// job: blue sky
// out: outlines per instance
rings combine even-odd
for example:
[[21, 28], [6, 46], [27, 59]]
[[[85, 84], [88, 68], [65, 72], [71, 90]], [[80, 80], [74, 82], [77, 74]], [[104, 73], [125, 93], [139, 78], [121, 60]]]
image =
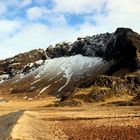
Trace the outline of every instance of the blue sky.
[[136, 31], [136, 32], [140, 33], [140, 25], [139, 27], [140, 20], [139, 16], [140, 10], [140, 0], [80, 0], [0, 0], [0, 59], [9, 57], [19, 53], [23, 52], [37, 48], [47, 48], [48, 45], [57, 43], [63, 41], [74, 41], [77, 37], [98, 34], [96, 33], [113, 32], [118, 27], [129, 27]]

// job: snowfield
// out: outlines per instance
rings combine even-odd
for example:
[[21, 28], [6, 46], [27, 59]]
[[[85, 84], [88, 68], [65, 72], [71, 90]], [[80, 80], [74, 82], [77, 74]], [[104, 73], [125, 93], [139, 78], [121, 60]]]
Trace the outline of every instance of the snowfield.
[[70, 79], [72, 75], [78, 75], [84, 73], [84, 72], [89, 70], [91, 68], [97, 67], [97, 66], [102, 64], [103, 63], [104, 63], [103, 59], [99, 57], [93, 57], [95, 58], [89, 57], [88, 57], [80, 55], [74, 55], [76, 56], [64, 57], [57, 58], [46, 60], [44, 64], [34, 71], [35, 72], [31, 73], [36, 75], [35, 78], [42, 77], [44, 75], [50, 74], [52, 73], [56, 73], [54, 74], [58, 75], [62, 73], [64, 73], [64, 75], [62, 75], [68, 79], [68, 80]]

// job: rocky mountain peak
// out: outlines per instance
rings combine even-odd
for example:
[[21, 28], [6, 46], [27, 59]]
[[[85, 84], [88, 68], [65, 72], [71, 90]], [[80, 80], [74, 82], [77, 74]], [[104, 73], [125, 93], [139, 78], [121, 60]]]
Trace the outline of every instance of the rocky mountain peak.
[[134, 33], [132, 29], [128, 28], [120, 27], [119, 29], [118, 27], [114, 33], [115, 34], [122, 34], [130, 32]]

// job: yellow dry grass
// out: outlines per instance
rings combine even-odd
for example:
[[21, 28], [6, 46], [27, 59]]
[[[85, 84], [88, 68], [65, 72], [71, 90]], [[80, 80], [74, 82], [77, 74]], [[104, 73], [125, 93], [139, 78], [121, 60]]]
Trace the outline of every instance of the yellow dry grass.
[[[105, 102], [91, 103], [86, 103], [82, 102], [81, 106], [77, 106], [69, 107], [68, 106], [62, 107], [46, 107], [46, 106], [54, 103], [54, 101], [57, 101], [56, 98], [49, 96], [43, 99], [37, 100], [29, 101], [22, 99], [11, 99], [10, 97], [11, 102], [0, 103], [0, 123], [3, 119], [6, 123], [1, 123], [1, 126], [5, 132], [3, 134], [1, 129], [1, 137], [6, 137], [12, 140], [18, 139], [21, 140], [67, 140], [71, 139], [76, 140], [78, 139], [83, 140], [90, 140], [103, 139], [112, 140], [117, 138], [117, 140], [131, 139], [136, 140], [140, 137], [140, 106], [117, 106], [113, 104], [108, 104], [117, 101], [128, 101], [132, 99], [132, 96], [125, 95], [120, 97], [113, 97], [109, 99]], [[23, 114], [19, 118], [15, 118], [12, 114], [15, 112], [19, 112], [19, 110], [23, 110]], [[88, 89], [84, 89], [78, 92], [82, 95], [86, 91], [91, 91]], [[93, 89], [93, 87], [90, 88]]]

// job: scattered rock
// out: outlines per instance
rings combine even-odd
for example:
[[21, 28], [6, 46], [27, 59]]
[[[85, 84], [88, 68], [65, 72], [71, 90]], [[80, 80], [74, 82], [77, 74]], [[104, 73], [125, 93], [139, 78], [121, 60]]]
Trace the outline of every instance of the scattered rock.
[[31, 101], [33, 100], [33, 98], [29, 98], [26, 100]]

